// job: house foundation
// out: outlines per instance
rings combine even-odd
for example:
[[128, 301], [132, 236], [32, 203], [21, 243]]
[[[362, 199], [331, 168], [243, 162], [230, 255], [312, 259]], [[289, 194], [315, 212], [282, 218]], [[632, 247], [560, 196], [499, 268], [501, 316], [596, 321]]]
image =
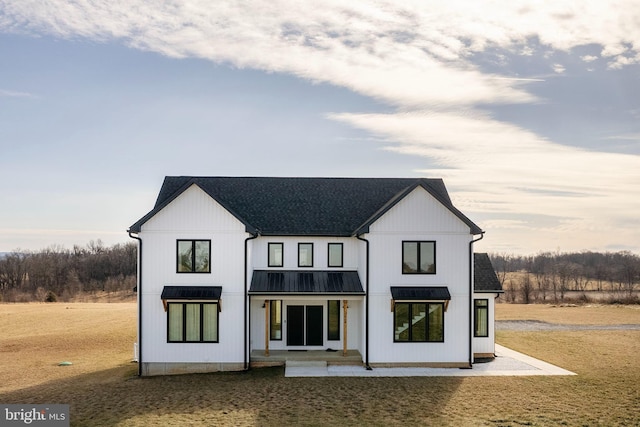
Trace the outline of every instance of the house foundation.
[[243, 363], [189, 363], [167, 362], [147, 362], [141, 364], [142, 375], [145, 376], [172, 375], [216, 372], [229, 371], [241, 371], [245, 368]]

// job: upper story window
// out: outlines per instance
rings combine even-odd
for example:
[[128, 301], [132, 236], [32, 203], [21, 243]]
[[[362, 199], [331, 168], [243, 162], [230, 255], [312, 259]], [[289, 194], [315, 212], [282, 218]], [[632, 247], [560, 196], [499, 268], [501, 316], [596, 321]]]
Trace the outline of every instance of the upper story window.
[[328, 267], [343, 267], [343, 243], [328, 243]]
[[268, 267], [283, 267], [283, 243], [268, 243]]
[[210, 257], [211, 251], [211, 240], [177, 240], [177, 273], [211, 273]]
[[298, 267], [313, 267], [313, 243], [298, 243]]
[[403, 274], [436, 274], [436, 241], [402, 241], [402, 270]]

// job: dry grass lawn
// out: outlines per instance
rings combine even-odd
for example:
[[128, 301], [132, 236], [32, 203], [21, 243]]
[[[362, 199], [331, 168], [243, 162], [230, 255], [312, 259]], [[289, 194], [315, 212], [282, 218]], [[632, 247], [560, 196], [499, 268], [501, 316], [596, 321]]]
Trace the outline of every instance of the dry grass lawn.
[[609, 325], [622, 324], [640, 324], [640, 305], [572, 305], [534, 304], [527, 305], [519, 304], [497, 304], [496, 311], [496, 320], [533, 320], [544, 321], [552, 323], [569, 324]]
[[[316, 378], [284, 378], [282, 368], [259, 369], [248, 372], [144, 378], [136, 378], [137, 366], [130, 362], [135, 334], [135, 304], [0, 304], [0, 403], [67, 403], [71, 405], [71, 424], [80, 426], [289, 425], [362, 425], [541, 426], [557, 425], [584, 426], [640, 425], [640, 331], [499, 332], [498, 343], [579, 373], [571, 377]], [[640, 323], [638, 308], [517, 306], [501, 304], [497, 309], [497, 319], [528, 319], [567, 323], [594, 324], [600, 322], [627, 324]], [[64, 359], [73, 362], [72, 366], [60, 367], [56, 364]]]

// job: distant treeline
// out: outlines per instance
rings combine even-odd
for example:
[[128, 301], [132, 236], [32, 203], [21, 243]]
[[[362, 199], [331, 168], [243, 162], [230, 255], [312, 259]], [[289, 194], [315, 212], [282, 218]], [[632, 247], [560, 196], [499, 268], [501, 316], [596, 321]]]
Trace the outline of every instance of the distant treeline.
[[86, 247], [74, 246], [71, 250], [57, 245], [38, 251], [16, 251], [5, 254], [0, 260], [0, 297], [3, 302], [49, 301], [69, 301], [81, 295], [94, 293], [98, 291], [113, 292], [125, 290], [132, 291], [136, 281], [137, 245], [133, 242], [106, 247], [101, 241], [90, 241]]
[[585, 251], [571, 253], [547, 252], [526, 256], [491, 253], [490, 258], [505, 291], [504, 298], [510, 302], [562, 302], [568, 299], [585, 302], [595, 301], [604, 302], [639, 303], [638, 290], [640, 282], [640, 256], [627, 251], [601, 253]]
[[[562, 302], [576, 299], [586, 302], [597, 297], [599, 302], [614, 302], [639, 303], [638, 292], [640, 285], [640, 256], [627, 251], [602, 253], [585, 251], [569, 253], [547, 252], [527, 256], [507, 254], [490, 253], [490, 258], [505, 292], [502, 298], [509, 302]], [[137, 244], [133, 242], [108, 247], [98, 240], [89, 242], [85, 247], [75, 246], [70, 250], [57, 245], [38, 251], [16, 251], [5, 254], [0, 260], [0, 300], [7, 302], [47, 301], [71, 301], [83, 295], [90, 295], [100, 292], [132, 291], [136, 283]]]

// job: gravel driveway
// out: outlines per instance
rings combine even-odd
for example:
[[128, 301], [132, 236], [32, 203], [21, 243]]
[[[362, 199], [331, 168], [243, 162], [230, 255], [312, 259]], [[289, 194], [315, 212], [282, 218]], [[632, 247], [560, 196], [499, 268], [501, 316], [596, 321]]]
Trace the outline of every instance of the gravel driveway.
[[583, 330], [640, 330], [640, 324], [628, 324], [606, 325], [580, 325], [564, 324], [550, 323], [542, 321], [532, 320], [500, 320], [495, 322], [496, 330], [501, 331], [560, 331]]

